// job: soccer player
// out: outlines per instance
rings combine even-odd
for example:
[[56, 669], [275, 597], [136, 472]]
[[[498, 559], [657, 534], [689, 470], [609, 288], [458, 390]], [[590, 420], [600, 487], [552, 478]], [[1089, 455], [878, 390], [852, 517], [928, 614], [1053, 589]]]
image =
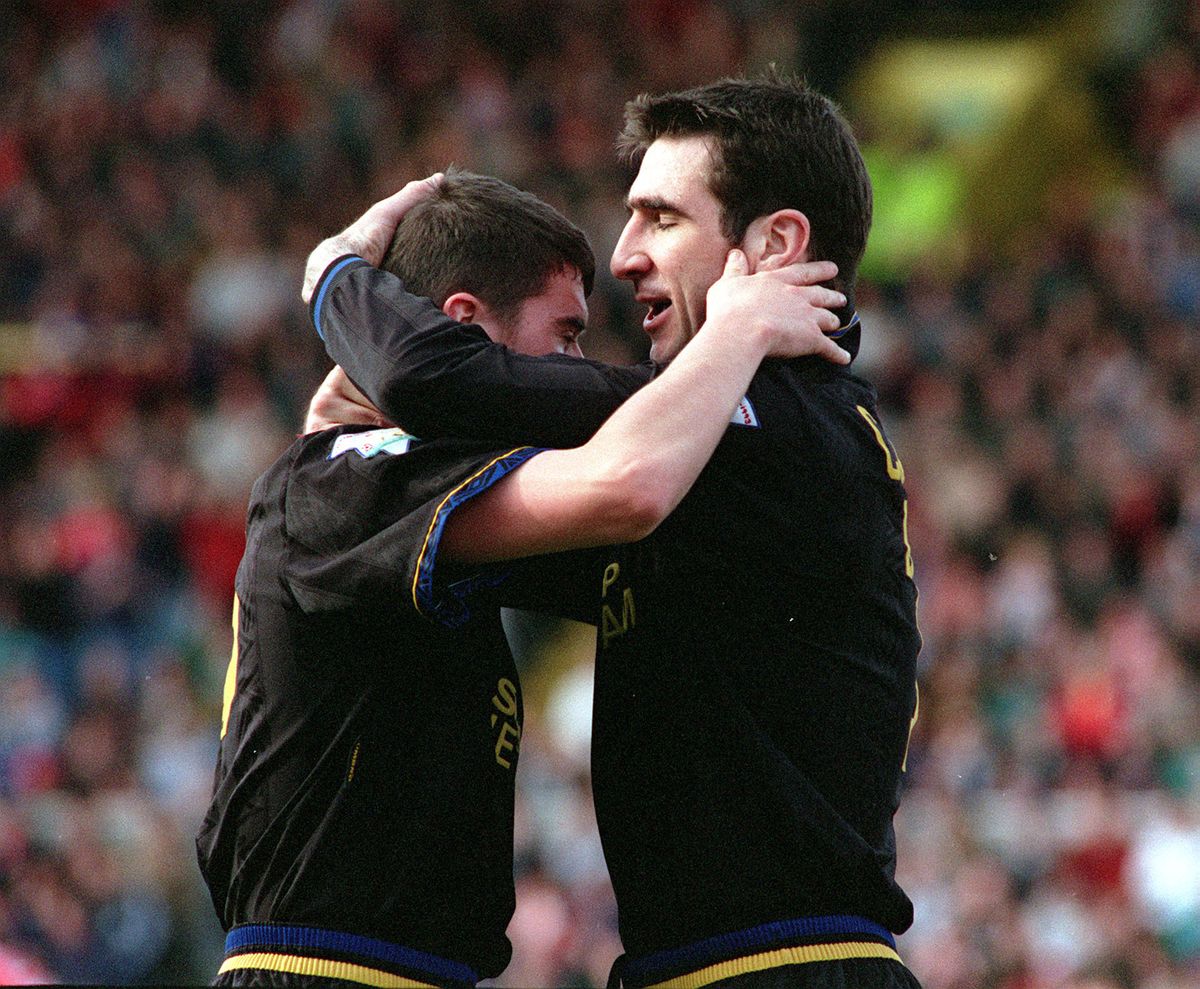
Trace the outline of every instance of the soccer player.
[[[648, 539], [599, 556], [591, 588], [597, 646], [592, 763], [597, 818], [620, 913], [619, 928], [627, 954], [613, 972], [626, 986], [730, 986], [911, 987], [917, 983], [895, 952], [894, 936], [912, 923], [912, 904], [895, 881], [894, 817], [917, 706], [915, 667], [919, 644], [903, 467], [880, 422], [872, 388], [842, 367], [806, 358], [768, 362], [759, 370], [708, 466], [673, 515]], [[710, 290], [731, 247], [739, 247], [757, 273], [818, 256], [838, 263], [838, 285], [850, 295], [870, 225], [872, 191], [856, 142], [833, 103], [800, 83], [774, 76], [759, 80], [727, 80], [682, 93], [640, 98], [628, 105], [622, 146], [639, 171], [628, 194], [629, 219], [611, 260], [613, 274], [632, 281], [651, 343], [651, 363], [627, 369], [564, 362], [526, 361], [439, 320], [398, 282], [357, 259], [324, 265], [341, 241], [315, 250], [307, 281], [324, 271], [313, 309], [331, 355], [379, 408], [422, 432], [557, 443], [583, 442], [611, 411], [614, 389], [631, 394], [669, 362], [672, 369], [714, 314]], [[502, 483], [463, 513], [461, 535], [487, 531], [505, 507]], [[862, 327], [847, 309], [840, 343], [856, 353]]]
[[[197, 840], [200, 864], [220, 918], [229, 932], [218, 985], [290, 985], [463, 986], [503, 971], [511, 951], [504, 933], [513, 909], [513, 783], [524, 716], [517, 674], [500, 628], [498, 606], [474, 608], [481, 574], [455, 564], [456, 516], [469, 502], [516, 470], [539, 492], [523, 508], [525, 539], [536, 549], [620, 542], [644, 536], [667, 514], [699, 471], [762, 356], [836, 348], [821, 335], [837, 318], [809, 301], [841, 302], [829, 289], [788, 289], [795, 277], [736, 276], [734, 263], [709, 304], [720, 312], [674, 366], [579, 449], [554, 451], [457, 441], [421, 442], [398, 428], [341, 427], [303, 436], [255, 483], [248, 514], [246, 551], [237, 574], [233, 619], [235, 642], [226, 680], [213, 799]], [[584, 235], [545, 203], [491, 178], [454, 174], [398, 193], [401, 205], [424, 199], [399, 228], [389, 262], [452, 319], [471, 320], [484, 341], [503, 341], [529, 354], [577, 354], [595, 262]]]

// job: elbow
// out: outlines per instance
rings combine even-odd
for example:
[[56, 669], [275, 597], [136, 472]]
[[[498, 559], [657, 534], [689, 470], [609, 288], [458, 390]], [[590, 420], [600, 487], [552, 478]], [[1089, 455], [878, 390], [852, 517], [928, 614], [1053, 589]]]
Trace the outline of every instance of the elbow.
[[666, 517], [666, 513], [661, 513], [649, 506], [639, 502], [630, 504], [620, 520], [616, 521], [614, 537], [611, 541], [615, 543], [625, 543], [636, 542], [649, 536]]
[[620, 493], [613, 503], [611, 516], [614, 536], [610, 541], [616, 543], [634, 542], [647, 537], [663, 522], [674, 508], [678, 501], [671, 486], [655, 473], [633, 469], [624, 473], [620, 483]]

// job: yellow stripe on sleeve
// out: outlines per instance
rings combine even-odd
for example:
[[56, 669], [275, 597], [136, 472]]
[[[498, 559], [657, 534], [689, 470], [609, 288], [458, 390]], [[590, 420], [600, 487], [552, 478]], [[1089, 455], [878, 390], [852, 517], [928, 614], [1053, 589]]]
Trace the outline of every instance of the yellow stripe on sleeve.
[[418, 588], [424, 559], [429, 548], [429, 544], [444, 509], [448, 502], [459, 492], [504, 459], [528, 447], [516, 447], [496, 457], [449, 492], [438, 506], [434, 513], [424, 540], [420, 553], [417, 558], [412, 586], [412, 600], [417, 612], [421, 611], [418, 598]]

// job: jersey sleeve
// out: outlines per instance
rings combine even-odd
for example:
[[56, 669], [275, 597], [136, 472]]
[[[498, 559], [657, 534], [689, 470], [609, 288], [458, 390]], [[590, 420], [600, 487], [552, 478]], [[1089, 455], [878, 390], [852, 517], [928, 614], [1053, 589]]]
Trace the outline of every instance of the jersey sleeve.
[[332, 262], [316, 285], [311, 304], [311, 318], [331, 357], [385, 415], [421, 437], [465, 437], [496, 443], [523, 443], [564, 448], [584, 444], [608, 417], [626, 399], [654, 376], [658, 369], [652, 362], [622, 367], [562, 355], [526, 356], [492, 342], [480, 327], [459, 323], [444, 314], [430, 300], [409, 293], [400, 279], [354, 256], [345, 256]]
[[512, 562], [505, 581], [497, 586], [494, 597], [504, 606], [542, 613], [596, 625], [605, 562], [609, 551], [604, 548], [592, 548], [527, 558]]
[[489, 451], [477, 443], [442, 440], [423, 444], [397, 429], [327, 430], [299, 442], [289, 472], [284, 493], [287, 558], [283, 571], [287, 589], [306, 613], [335, 611], [365, 604], [383, 609], [408, 608], [441, 625], [455, 629], [469, 621], [482, 593], [507, 579], [507, 566], [492, 566], [465, 572], [439, 560], [439, 546], [444, 527], [454, 510], [542, 451], [529, 446]]

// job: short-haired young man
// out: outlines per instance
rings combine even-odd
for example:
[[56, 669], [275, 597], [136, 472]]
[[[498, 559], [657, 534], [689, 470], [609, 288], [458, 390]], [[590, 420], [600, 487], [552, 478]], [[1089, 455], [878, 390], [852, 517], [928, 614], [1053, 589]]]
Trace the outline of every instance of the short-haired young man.
[[[829, 347], [820, 330], [837, 318], [807, 300], [840, 301], [828, 289], [788, 292], [789, 277], [730, 276], [713, 294], [721, 314], [672, 369], [583, 446], [563, 452], [453, 440], [423, 443], [397, 428], [341, 427], [303, 436], [258, 480], [250, 499], [246, 550], [236, 579], [233, 652], [227, 674], [213, 798], [197, 841], [200, 864], [228, 936], [219, 985], [288, 985], [465, 986], [502, 971], [511, 953], [505, 930], [513, 909], [513, 783], [523, 719], [519, 681], [493, 606], [475, 609], [479, 576], [447, 559], [461, 509], [518, 469], [541, 493], [528, 504], [528, 538], [537, 550], [640, 539], [672, 509], [716, 445], [730, 412], [762, 357]], [[453, 318], [469, 319], [483, 341], [504, 340], [531, 354], [568, 354], [585, 322], [594, 261], [584, 236], [547, 205], [494, 179], [452, 173], [439, 186], [407, 194], [423, 201], [400, 226], [391, 260]], [[757, 326], [748, 341], [739, 325], [748, 319]], [[661, 424], [647, 432], [642, 417]]]
[[[614, 549], [599, 560], [592, 608], [598, 630], [592, 764], [597, 817], [619, 909], [626, 959], [613, 973], [630, 986], [733, 986], [912, 987], [916, 982], [897, 956], [893, 937], [911, 924], [913, 906], [895, 881], [894, 816], [916, 708], [916, 592], [907, 537], [903, 468], [880, 423], [872, 388], [843, 369], [812, 358], [763, 364], [705, 472], [672, 516], [646, 541]], [[686, 92], [639, 99], [628, 107], [624, 146], [639, 170], [627, 197], [631, 215], [611, 260], [614, 274], [632, 281], [651, 343], [650, 369], [528, 361], [473, 340], [437, 320], [384, 274], [365, 266], [321, 280], [325, 299], [316, 309], [330, 354], [383, 411], [427, 430], [558, 443], [582, 442], [610, 411], [599, 398], [616, 383], [631, 392], [679, 353], [713, 314], [709, 292], [731, 247], [739, 247], [759, 274], [814, 257], [832, 258], [849, 296], [871, 219], [871, 189], [854, 137], [831, 102], [797, 82], [772, 76], [759, 81], [727, 80]], [[507, 509], [501, 484], [460, 520], [487, 531]], [[421, 348], [375, 346], [365, 367], [363, 341], [413, 339], [420, 330]], [[842, 345], [855, 352], [861, 328], [847, 310]], [[325, 267], [319, 247], [308, 279]]]

